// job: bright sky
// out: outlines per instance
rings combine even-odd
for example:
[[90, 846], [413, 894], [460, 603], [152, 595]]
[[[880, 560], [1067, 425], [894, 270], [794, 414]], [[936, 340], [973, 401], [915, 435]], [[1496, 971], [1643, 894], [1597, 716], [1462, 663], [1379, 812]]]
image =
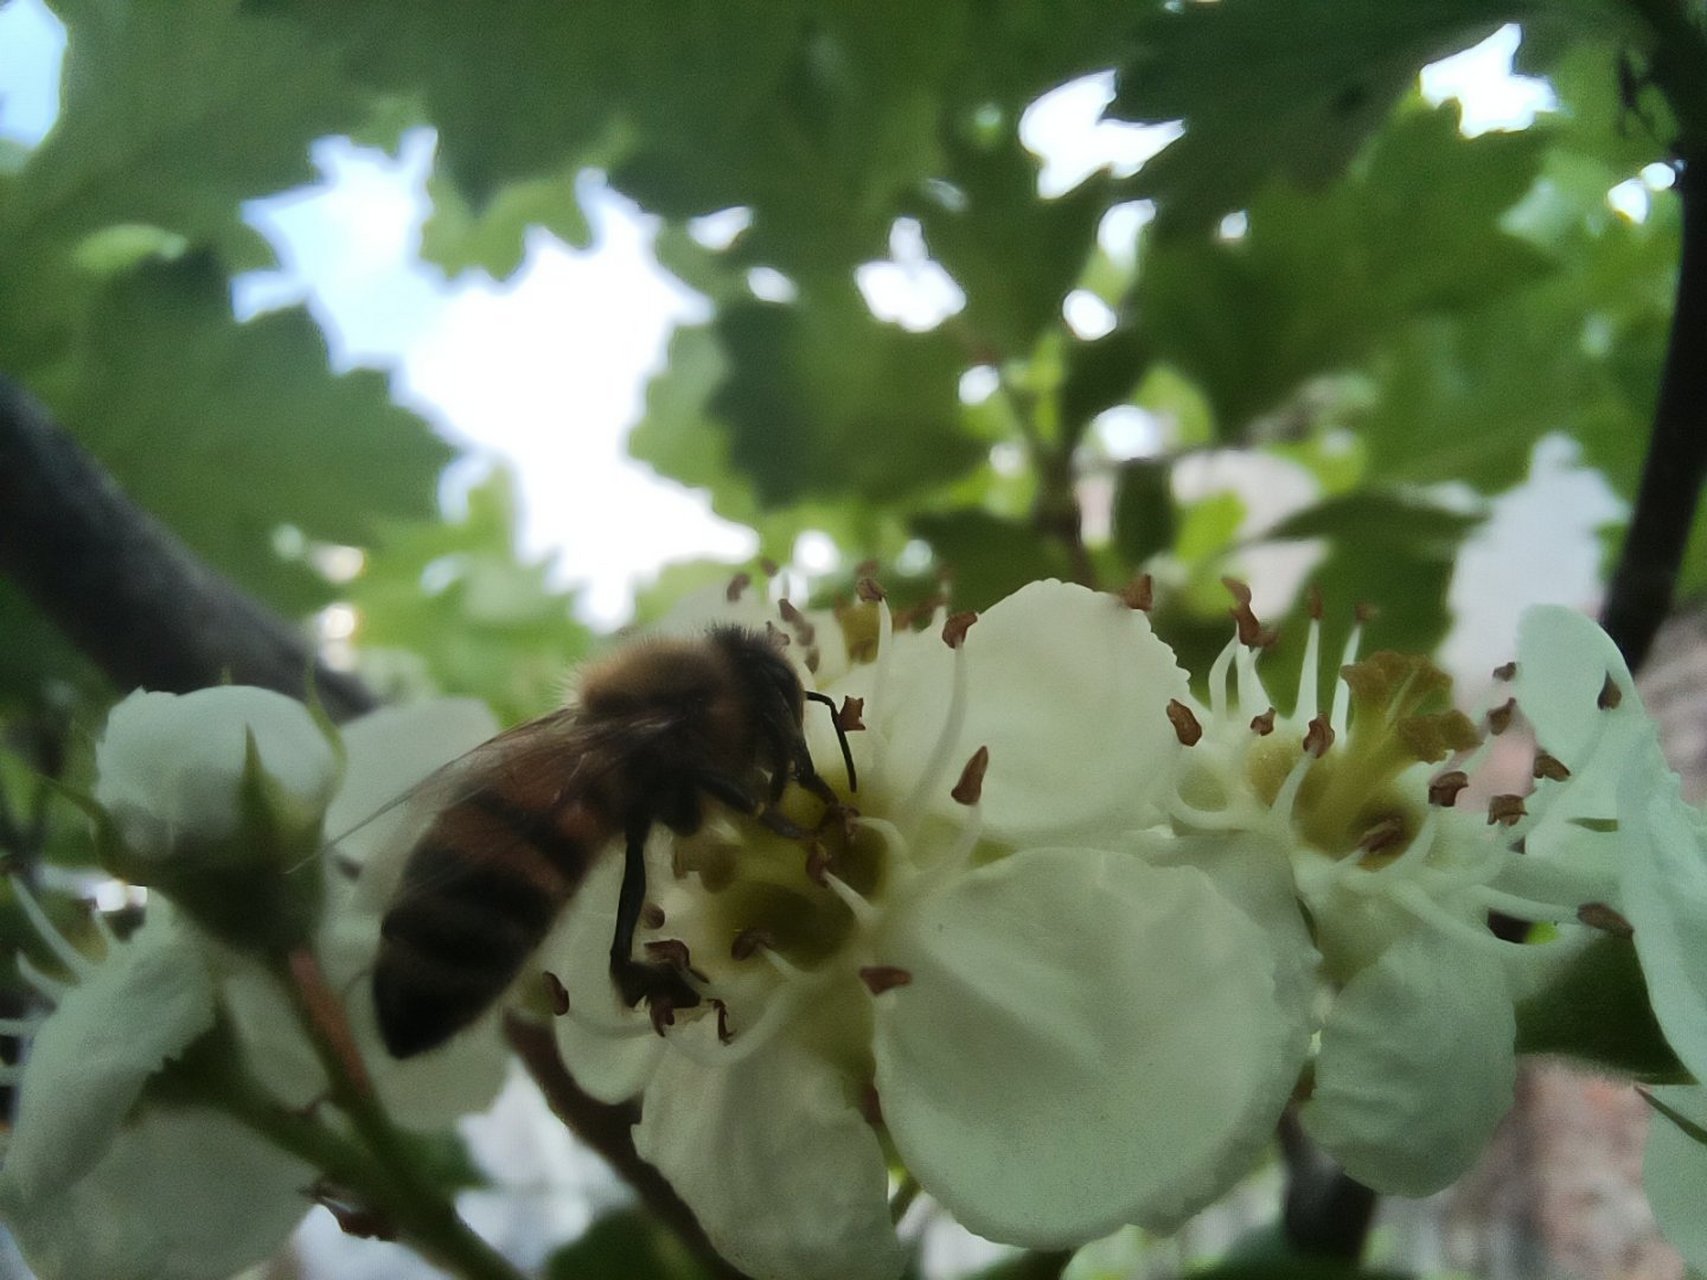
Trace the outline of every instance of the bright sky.
[[[320, 184], [250, 206], [249, 217], [278, 248], [283, 270], [239, 280], [235, 301], [241, 315], [305, 298], [328, 334], [337, 362], [394, 369], [396, 394], [475, 455], [446, 481], [451, 504], [486, 457], [505, 457], [519, 473], [525, 547], [556, 556], [563, 580], [584, 585], [583, 611], [596, 623], [612, 626], [628, 616], [633, 588], [671, 560], [705, 556], [736, 559], [753, 553], [751, 534], [711, 516], [705, 497], [657, 477], [624, 454], [624, 435], [640, 414], [646, 377], [661, 366], [670, 329], [706, 316], [706, 303], [659, 269], [651, 257], [655, 222], [591, 177], [581, 187], [597, 238], [591, 250], [576, 253], [541, 231], [530, 236], [524, 269], [505, 284], [472, 273], [450, 283], [415, 258], [433, 146], [430, 130], [410, 133], [397, 158], [331, 138], [315, 146]], [[1454, 590], [1455, 606], [1473, 611], [1478, 600], [1499, 600], [1501, 617], [1492, 627], [1460, 627], [1448, 653], [1471, 669], [1495, 664], [1509, 645], [1518, 602], [1542, 597], [1583, 605], [1595, 590], [1592, 529], [1618, 511], [1602, 484], [1574, 467], [1570, 449], [1550, 446], [1537, 459], [1544, 492], [1518, 491], [1500, 503], [1489, 531], [1468, 548]], [[1097, 120], [1110, 94], [1110, 77], [1098, 75], [1062, 88], [1028, 113], [1021, 135], [1045, 161], [1040, 185], [1048, 195], [1065, 191], [1103, 164], [1128, 173], [1173, 137], [1172, 127], [1142, 128]], [[1474, 48], [1424, 70], [1422, 84], [1430, 100], [1459, 99], [1466, 133], [1521, 126], [1555, 104], [1547, 85], [1509, 72], [1519, 33], [1509, 26]], [[15, 0], [0, 12], [0, 136], [33, 144], [52, 123], [63, 37], [38, 0]], [[927, 258], [916, 226], [901, 222], [892, 237], [891, 260], [862, 267], [859, 280], [876, 314], [909, 327], [928, 327], [964, 302], [952, 280]], [[1068, 299], [1069, 323], [1088, 336], [1109, 324], [1106, 308], [1088, 294]], [[1142, 210], [1129, 206], [1110, 215], [1104, 242], [1128, 244]], [[1239, 478], [1215, 471], [1209, 483], [1239, 484]]]

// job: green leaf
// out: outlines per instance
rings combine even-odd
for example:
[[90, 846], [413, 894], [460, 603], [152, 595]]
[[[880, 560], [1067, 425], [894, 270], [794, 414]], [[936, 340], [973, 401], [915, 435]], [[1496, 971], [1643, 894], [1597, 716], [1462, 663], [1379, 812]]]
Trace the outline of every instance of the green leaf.
[[1003, 519], [978, 509], [916, 515], [910, 523], [915, 534], [930, 544], [940, 565], [948, 572], [954, 608], [983, 610], [1028, 582], [1046, 578], [1071, 578], [1070, 568], [1064, 552], [1030, 525]]
[[1257, 416], [1277, 410], [1310, 379], [1357, 365], [1391, 334], [1420, 315], [1478, 307], [1541, 276], [1546, 261], [1533, 246], [1501, 229], [1498, 217], [1528, 188], [1538, 170], [1546, 138], [1538, 130], [1465, 139], [1457, 133], [1457, 110], [1450, 106], [1408, 114], [1384, 132], [1356, 172], [1330, 191], [1312, 197], [1287, 187], [1271, 188], [1252, 201], [1246, 235], [1233, 242], [1183, 237], [1161, 238], [1146, 248], [1136, 298], [1159, 355], [1193, 378], [1210, 398], [1222, 439], [1239, 439]]
[[959, 430], [958, 381], [965, 364], [954, 340], [940, 330], [915, 335], [873, 319], [852, 290], [787, 306], [754, 302], [725, 308], [714, 323], [727, 363], [727, 375], [709, 400], [709, 410], [727, 431], [731, 466], [750, 478], [760, 505], [773, 508], [811, 496], [892, 500], [959, 477], [983, 459], [985, 450]]
[[1164, 8], [1140, 24], [1135, 52], [1122, 64], [1112, 114], [1137, 122], [1185, 121], [1186, 134], [1143, 167], [1131, 185], [1133, 194], [1157, 200], [1160, 227], [1205, 229], [1230, 210], [1241, 208], [1274, 177], [1306, 187], [1321, 187], [1339, 174], [1412, 85], [1421, 66], [1476, 43], [1505, 21], [1565, 16], [1590, 20], [1599, 7], [1592, 0], [1550, 5], [1535, 0], [1223, 0]]
[[1564, 1055], [1600, 1068], [1656, 1081], [1681, 1079], [1683, 1070], [1653, 1015], [1636, 950], [1628, 938], [1602, 936], [1585, 948], [1546, 988], [1521, 1002], [1517, 1008], [1517, 1048], [1520, 1053]]
[[1171, 468], [1166, 462], [1140, 461], [1125, 464], [1119, 469], [1113, 511], [1113, 541], [1129, 569], [1137, 569], [1150, 557], [1173, 546], [1177, 528], [1177, 519], [1171, 484]]
[[1109, 203], [1107, 176], [1097, 174], [1064, 196], [1045, 200], [1037, 192], [1038, 161], [1020, 144], [1016, 128], [1003, 131], [994, 139], [960, 138], [949, 144], [943, 177], [953, 188], [952, 194], [920, 202], [918, 210], [931, 251], [967, 293], [966, 307], [959, 319], [979, 348], [989, 348], [987, 363], [1025, 355], [1045, 327], [1061, 325], [1061, 304], [1083, 271], [1101, 215]]
[[282, 566], [272, 544], [278, 527], [289, 524], [318, 542], [362, 544], [372, 539], [380, 518], [430, 515], [435, 511], [437, 476], [451, 452], [417, 416], [391, 403], [386, 377], [370, 370], [334, 375], [328, 370], [326, 344], [315, 322], [300, 308], [271, 313], [240, 325], [231, 315], [225, 276], [203, 257], [151, 264], [111, 284], [97, 300], [74, 362], [42, 390], [58, 417], [109, 470], [132, 498], [162, 520], [209, 560], [254, 589], [287, 597], [306, 582], [302, 566]]
[[555, 1252], [545, 1265], [545, 1280], [608, 1280], [619, 1275], [630, 1280], [709, 1280], [713, 1273], [689, 1253], [676, 1237], [642, 1209], [630, 1209], [604, 1214], [579, 1239]]
[[584, 249], [591, 244], [592, 232], [578, 198], [574, 171], [566, 171], [558, 176], [511, 183], [476, 213], [455, 186], [436, 173], [427, 183], [434, 210], [423, 226], [420, 255], [453, 277], [476, 268], [499, 280], [506, 279], [518, 269], [524, 257], [526, 232], [532, 227], [542, 227], [570, 245]]
[[1064, 429], [1075, 436], [1097, 413], [1127, 401], [1149, 369], [1152, 343], [1142, 325], [1122, 322], [1106, 335], [1095, 340], [1070, 342], [1063, 353], [1064, 371], [1059, 393], [1059, 411]]

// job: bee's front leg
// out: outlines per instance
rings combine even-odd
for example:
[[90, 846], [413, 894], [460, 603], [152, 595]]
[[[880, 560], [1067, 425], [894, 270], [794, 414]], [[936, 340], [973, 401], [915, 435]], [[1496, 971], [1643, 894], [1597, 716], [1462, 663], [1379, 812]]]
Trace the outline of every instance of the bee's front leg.
[[636, 960], [633, 955], [634, 938], [644, 904], [646, 889], [645, 849], [651, 825], [650, 816], [631, 818], [626, 828], [624, 874], [619, 896], [616, 924], [610, 954], [610, 974], [624, 1002], [632, 1008], [646, 1001], [658, 1030], [671, 1023], [673, 1010], [698, 1006], [701, 998], [680, 968], [667, 964], [654, 964]]

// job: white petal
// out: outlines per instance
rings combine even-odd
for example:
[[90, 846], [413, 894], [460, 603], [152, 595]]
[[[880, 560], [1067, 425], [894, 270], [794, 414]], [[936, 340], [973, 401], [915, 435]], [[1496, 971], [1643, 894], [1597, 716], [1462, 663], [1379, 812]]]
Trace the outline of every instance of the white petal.
[[276, 692], [246, 686], [222, 686], [181, 695], [136, 691], [112, 709], [101, 741], [97, 745], [95, 798], [107, 811], [134, 853], [165, 858], [182, 844], [215, 842], [235, 832], [240, 820], [240, 787], [246, 760], [246, 735], [253, 735], [262, 767], [279, 789], [308, 815], [317, 815], [329, 800], [339, 775], [337, 755], [303, 704]]
[[[965, 638], [969, 698], [964, 728], [950, 754], [950, 768], [932, 800], [944, 805], [967, 757], [982, 744], [991, 752], [983, 794], [984, 821], [993, 835], [1017, 843], [1130, 829], [1153, 821], [1153, 803], [1181, 746], [1165, 712], [1169, 700], [1187, 698], [1187, 680], [1167, 646], [1151, 632], [1147, 617], [1112, 596], [1056, 581], [1030, 583], [982, 615]], [[873, 710], [890, 742], [884, 769], [894, 778], [920, 777], [948, 713], [953, 682], [950, 652], [934, 642], [920, 660], [898, 662], [882, 706]]]
[[121, 1121], [134, 1105], [146, 1080], [211, 1026], [215, 1011], [213, 987], [198, 936], [162, 907], [151, 907], [149, 920], [130, 941], [117, 945], [91, 976], [70, 991], [37, 1033], [21, 1081], [16, 1127], [6, 1156], [6, 1174], [20, 1195], [32, 1198], [50, 1197], [95, 1164], [106, 1151]]
[[877, 1083], [884, 1115], [900, 1154], [924, 1187], [972, 1231], [993, 1239], [1037, 1248], [1080, 1243], [1126, 1224], [1170, 1226], [1229, 1187], [1273, 1130], [1302, 1060], [1309, 1027], [1277, 999], [1275, 954], [1270, 939], [1196, 868], [1154, 868], [1132, 855], [1072, 848], [1024, 852], [971, 873], [919, 907], [876, 958], [909, 971], [913, 980], [875, 998]]
[[1301, 1113], [1306, 1130], [1359, 1181], [1383, 1193], [1422, 1196], [1441, 1189], [1469, 1168], [1512, 1103], [1515, 1078], [1515, 1019], [1498, 956], [1420, 928], [1392, 946], [1377, 963], [1358, 974], [1336, 998], [1322, 1033], [1314, 1096]]
[[22, 1200], [11, 1182], [11, 1166], [0, 1177], [0, 1209], [33, 1269], [56, 1280], [221, 1280], [274, 1254], [308, 1208], [299, 1191], [315, 1179], [312, 1167], [275, 1150], [232, 1119], [201, 1108], [156, 1109], [122, 1132], [100, 1163], [70, 1187], [46, 1199]]
[[[1644, 1164], [1644, 1186], [1661, 1233], [1681, 1252], [1692, 1273], [1707, 1273], [1707, 1181], [1707, 1149], [1666, 1117], [1657, 1113], [1650, 1117]], [[1707, 1127], [1707, 1090], [1698, 1086], [1653, 1088], [1653, 1095], [1697, 1125]]]
[[668, 1054], [646, 1091], [635, 1148], [668, 1178], [725, 1259], [756, 1280], [892, 1280], [902, 1272], [904, 1256], [891, 1225], [887, 1205], [887, 1173], [877, 1137], [853, 1105], [850, 1082], [801, 1047], [779, 1040], [731, 1067], [704, 1066], [680, 1054]]
[[1707, 827], [1700, 813], [1683, 801], [1676, 776], [1665, 774], [1663, 782], [1652, 779], [1656, 770], [1664, 767], [1655, 750], [1646, 768], [1634, 764], [1626, 779], [1625, 797], [1628, 810], [1621, 821], [1621, 904], [1635, 930], [1635, 942], [1656, 1016], [1674, 1051], [1697, 1079], [1707, 1079]]

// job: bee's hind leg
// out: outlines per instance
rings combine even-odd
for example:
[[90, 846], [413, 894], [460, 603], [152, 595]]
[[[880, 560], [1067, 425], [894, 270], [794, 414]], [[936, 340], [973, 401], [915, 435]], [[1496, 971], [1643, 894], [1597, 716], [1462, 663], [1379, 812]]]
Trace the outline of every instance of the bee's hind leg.
[[644, 904], [646, 888], [645, 848], [652, 821], [648, 818], [631, 819], [626, 830], [624, 870], [610, 955], [610, 974], [624, 1002], [633, 1008], [645, 1000], [660, 1031], [671, 1022], [672, 1010], [697, 1006], [701, 998], [682, 971], [673, 965], [641, 962], [633, 957], [634, 938]]

